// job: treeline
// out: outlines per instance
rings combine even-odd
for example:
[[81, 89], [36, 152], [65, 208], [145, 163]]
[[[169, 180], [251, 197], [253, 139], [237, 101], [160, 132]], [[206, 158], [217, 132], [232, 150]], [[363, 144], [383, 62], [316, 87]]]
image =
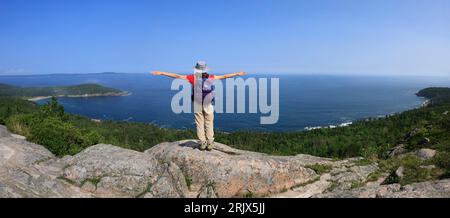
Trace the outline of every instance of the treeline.
[[44, 87], [23, 87], [13, 86], [5, 84], [0, 84], [0, 97], [26, 97], [49, 96], [72, 95], [98, 94], [115, 93], [121, 93], [122, 91], [117, 89], [106, 87], [96, 84], [84, 84], [72, 86], [66, 86]]
[[[409, 150], [419, 147], [421, 142], [425, 137], [430, 141], [431, 147], [444, 151], [450, 151], [450, 120], [448, 115], [450, 98], [446, 99], [440, 97], [440, 102], [427, 107], [412, 110], [384, 118], [355, 122], [352, 126], [329, 129], [319, 129], [310, 131], [290, 132], [263, 132], [241, 131], [229, 133], [216, 133], [216, 141], [241, 149], [280, 155], [293, 155], [301, 153], [319, 156], [341, 158], [357, 156], [371, 157], [380, 157], [389, 149], [398, 144], [412, 130], [419, 132], [405, 144]], [[84, 117], [65, 113], [63, 108], [54, 98], [45, 105], [40, 107], [31, 102], [15, 98], [4, 98], [0, 99], [0, 123], [6, 124], [11, 131], [26, 136], [28, 140], [47, 146], [53, 152], [58, 155], [74, 154], [89, 146], [98, 143], [106, 143], [140, 151], [145, 150], [161, 142], [195, 138], [195, 133], [191, 130], [180, 130], [161, 128], [151, 124], [127, 122], [109, 121], [96, 122]], [[439, 89], [433, 91], [444, 92], [450, 93], [449, 89]], [[437, 96], [446, 96], [441, 93]]]
[[440, 147], [450, 150], [450, 117], [443, 114], [450, 109], [450, 105], [441, 105], [412, 110], [384, 118], [356, 122], [350, 126], [331, 129], [320, 129], [304, 132], [288, 132], [276, 133], [254, 132], [234, 132], [230, 134], [218, 134], [217, 140], [224, 143], [229, 144], [241, 149], [250, 150], [272, 154], [285, 155], [294, 155], [299, 153], [303, 153], [326, 157], [336, 157], [340, 158], [357, 156], [372, 157], [378, 157], [384, 154], [391, 148], [398, 144], [409, 132], [415, 129], [420, 129], [419, 133], [406, 143], [407, 148], [413, 149], [419, 146], [421, 139], [428, 138], [436, 147]]

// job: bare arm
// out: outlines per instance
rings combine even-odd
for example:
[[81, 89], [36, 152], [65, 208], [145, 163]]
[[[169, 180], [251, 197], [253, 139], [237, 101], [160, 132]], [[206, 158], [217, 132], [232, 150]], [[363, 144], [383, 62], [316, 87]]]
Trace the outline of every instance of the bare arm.
[[186, 75], [181, 75], [173, 73], [164, 72], [158, 71], [153, 71], [152, 74], [155, 75], [162, 75], [174, 78], [181, 79], [187, 79]]
[[223, 75], [215, 76], [215, 79], [220, 80], [229, 78], [237, 76], [241, 76], [247, 74], [244, 72], [237, 72], [239, 73], [227, 74]]

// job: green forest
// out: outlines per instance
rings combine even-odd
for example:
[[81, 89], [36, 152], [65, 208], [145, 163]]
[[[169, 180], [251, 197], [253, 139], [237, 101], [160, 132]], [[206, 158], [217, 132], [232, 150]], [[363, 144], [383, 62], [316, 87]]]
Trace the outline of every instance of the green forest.
[[44, 87], [21, 87], [4, 84], [0, 84], [0, 97], [13, 97], [11, 96], [19, 97], [25, 97], [52, 96], [80, 95], [100, 94], [113, 93], [119, 94], [123, 92], [117, 89], [106, 87], [96, 84], [84, 84], [72, 86], [66, 86]]
[[[367, 161], [374, 161], [379, 162], [384, 170], [391, 171], [400, 164], [410, 164], [413, 173], [407, 182], [422, 180], [450, 175], [450, 88], [429, 88], [419, 91], [416, 95], [428, 98], [432, 101], [428, 106], [403, 112], [383, 118], [369, 118], [355, 122], [350, 126], [331, 129], [327, 128], [308, 131], [288, 132], [266, 132], [238, 131], [230, 133], [216, 132], [216, 141], [240, 149], [260, 152], [277, 155], [295, 155], [300, 153], [333, 158], [342, 158], [360, 156], [365, 157]], [[106, 121], [96, 122], [86, 117], [66, 113], [55, 97], [43, 106], [15, 97], [0, 97], [0, 124], [6, 125], [10, 131], [25, 136], [28, 140], [45, 146], [52, 152], [58, 156], [71, 155], [75, 154], [87, 147], [100, 143], [112, 144], [118, 146], [139, 151], [144, 151], [161, 142], [196, 138], [193, 130], [182, 130], [163, 128], [150, 124], [118, 121]], [[439, 154], [433, 161], [438, 167], [432, 171], [425, 172], [417, 167], [423, 162], [414, 158], [398, 160], [388, 159], [385, 154], [398, 144], [404, 144], [407, 151], [413, 151], [425, 147], [437, 150]], [[0, 96], [6, 95], [0, 91]]]

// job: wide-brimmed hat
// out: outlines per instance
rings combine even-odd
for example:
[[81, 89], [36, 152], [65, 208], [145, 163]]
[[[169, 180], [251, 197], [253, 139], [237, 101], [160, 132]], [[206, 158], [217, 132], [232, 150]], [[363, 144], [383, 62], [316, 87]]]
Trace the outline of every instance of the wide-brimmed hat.
[[195, 72], [201, 73], [208, 72], [210, 68], [207, 65], [205, 61], [197, 61], [197, 62], [194, 68]]

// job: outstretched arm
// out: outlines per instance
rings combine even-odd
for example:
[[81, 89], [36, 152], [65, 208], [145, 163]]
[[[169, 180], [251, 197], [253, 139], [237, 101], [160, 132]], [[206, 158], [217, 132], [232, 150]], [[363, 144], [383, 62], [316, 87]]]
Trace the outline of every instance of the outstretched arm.
[[215, 76], [215, 79], [220, 80], [229, 78], [237, 76], [241, 76], [247, 74], [244, 72], [237, 72], [239, 73], [228, 74]]
[[153, 71], [152, 74], [155, 75], [162, 75], [174, 78], [181, 79], [186, 79], [186, 75], [181, 75], [173, 73], [164, 72], [158, 71]]

